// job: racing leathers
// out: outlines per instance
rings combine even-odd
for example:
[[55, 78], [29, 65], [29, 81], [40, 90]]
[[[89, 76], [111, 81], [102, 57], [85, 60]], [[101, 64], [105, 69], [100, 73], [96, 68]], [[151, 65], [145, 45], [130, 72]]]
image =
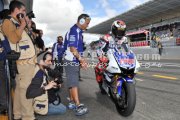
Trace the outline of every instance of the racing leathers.
[[121, 39], [115, 38], [114, 37], [109, 35], [110, 36], [106, 37], [107, 39], [100, 38], [99, 43], [97, 48], [99, 49], [96, 50], [99, 61], [95, 68], [96, 81], [97, 81], [100, 86], [102, 86], [99, 84], [102, 84], [103, 76], [103, 72], [108, 65], [108, 61], [109, 61], [107, 57], [106, 56], [107, 51], [110, 49], [114, 49], [114, 48], [118, 50], [121, 50], [119, 49], [126, 51], [124, 52], [129, 52], [129, 49], [127, 37], [123, 36]]

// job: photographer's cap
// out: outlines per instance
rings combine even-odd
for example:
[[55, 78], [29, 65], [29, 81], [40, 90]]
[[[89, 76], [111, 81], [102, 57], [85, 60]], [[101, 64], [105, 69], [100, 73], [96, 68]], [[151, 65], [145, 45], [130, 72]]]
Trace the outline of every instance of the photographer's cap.
[[27, 16], [31, 19], [32, 18], [36, 18], [34, 13], [32, 12], [34, 11], [31, 11], [25, 15]]

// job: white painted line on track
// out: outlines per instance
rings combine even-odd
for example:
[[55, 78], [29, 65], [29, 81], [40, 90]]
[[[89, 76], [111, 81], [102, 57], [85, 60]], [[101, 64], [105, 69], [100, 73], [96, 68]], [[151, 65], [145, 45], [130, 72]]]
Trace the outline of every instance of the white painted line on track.
[[137, 78], [134, 79], [141, 82], [144, 81], [144, 80]]

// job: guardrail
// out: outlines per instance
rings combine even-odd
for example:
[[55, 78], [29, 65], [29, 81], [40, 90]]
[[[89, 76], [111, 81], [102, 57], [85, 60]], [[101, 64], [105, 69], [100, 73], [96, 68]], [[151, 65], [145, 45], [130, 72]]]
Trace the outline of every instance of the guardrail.
[[180, 37], [178, 38], [176, 38], [176, 45], [179, 46], [180, 46]]
[[[158, 43], [157, 42], [152, 40], [147, 40], [149, 41], [144, 41], [130, 42], [130, 47], [141, 47], [150, 46], [152, 48], [157, 48]], [[162, 42], [163, 47], [171, 47], [180, 46], [180, 37], [176, 38], [171, 38], [160, 40], [161, 44]]]
[[149, 46], [149, 42], [147, 41], [139, 41], [137, 42], [130, 42], [130, 47], [136, 47]]

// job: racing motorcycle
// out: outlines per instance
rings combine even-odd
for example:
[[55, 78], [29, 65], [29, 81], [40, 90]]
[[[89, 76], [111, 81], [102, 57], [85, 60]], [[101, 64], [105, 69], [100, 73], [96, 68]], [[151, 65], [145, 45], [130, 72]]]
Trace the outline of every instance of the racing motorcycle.
[[[115, 48], [113, 49], [109, 49], [106, 54], [108, 61], [106, 60], [107, 65], [103, 64], [100, 66], [104, 69], [102, 73], [102, 78], [99, 79], [103, 79], [101, 83], [99, 86], [101, 90], [102, 91], [106, 92], [107, 95], [110, 96], [115, 104], [117, 110], [119, 114], [125, 117], [126, 117], [132, 114], [135, 108], [136, 102], [136, 97], [135, 82], [134, 78], [140, 67], [140, 65], [136, 58], [134, 53], [132, 51], [126, 52], [122, 50], [119, 50]], [[98, 74], [97, 71], [95, 71], [96, 75]]]

